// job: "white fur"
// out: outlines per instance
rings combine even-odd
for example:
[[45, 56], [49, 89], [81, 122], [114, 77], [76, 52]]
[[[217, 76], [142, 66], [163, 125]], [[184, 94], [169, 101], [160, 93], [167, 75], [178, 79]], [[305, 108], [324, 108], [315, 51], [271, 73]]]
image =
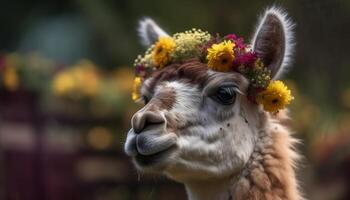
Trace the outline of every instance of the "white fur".
[[[218, 106], [216, 102], [208, 99], [209, 97], [203, 96], [202, 92], [197, 86], [175, 81], [170, 82], [165, 82], [156, 87], [155, 94], [165, 87], [169, 87], [173, 88], [176, 94], [176, 100], [171, 110], [163, 111], [164, 115], [170, 116], [177, 121], [179, 127], [183, 126], [187, 123], [194, 124], [177, 133], [178, 137], [177, 142], [178, 149], [176, 156], [172, 156], [169, 162], [171, 166], [164, 172], [175, 180], [185, 182], [190, 180], [229, 176], [239, 171], [248, 160], [253, 150], [256, 133], [257, 131], [248, 126], [240, 115], [240, 99], [237, 98], [236, 103], [232, 106], [225, 108], [211, 109]], [[222, 121], [217, 120], [222, 116], [222, 112], [226, 113], [227, 119]], [[226, 126], [229, 122], [230, 126]]]
[[196, 116], [198, 109], [195, 105], [200, 105], [201, 96], [200, 95], [200, 90], [195, 86], [175, 81], [171, 82], [166, 82], [165, 85], [167, 87], [172, 87], [176, 92], [176, 98], [175, 103], [172, 108], [169, 112], [171, 112], [175, 115], [180, 116], [182, 117], [180, 118], [191, 119], [198, 117]]
[[[153, 98], [157, 98], [157, 94], [166, 88], [171, 88], [175, 93], [175, 101], [170, 110], [165, 109], [158, 111], [167, 119], [171, 119], [176, 122], [177, 128], [174, 132], [178, 135], [176, 143], [178, 148], [176, 152], [169, 156], [163, 163], [168, 163], [168, 168], [163, 172], [177, 181], [186, 182], [193, 180], [211, 179], [220, 177], [225, 178], [239, 172], [244, 166], [252, 152], [255, 144], [257, 130], [251, 127], [246, 123], [241, 111], [241, 100], [242, 94], [237, 93], [237, 97], [236, 102], [232, 105], [224, 107], [207, 96], [197, 85], [176, 81], [171, 81], [158, 84], [155, 88]], [[216, 72], [210, 72], [219, 74], [211, 81], [216, 81], [223, 80], [221, 76], [227, 76], [228, 75]], [[145, 84], [141, 91], [145, 94], [149, 94], [146, 90], [149, 80], [146, 80]], [[146, 112], [150, 105], [148, 104], [138, 112]], [[171, 134], [174, 130], [166, 130], [159, 134]], [[128, 137], [126, 145], [130, 145], [130, 141]], [[129, 150], [129, 155], [134, 153]], [[171, 122], [166, 121], [166, 124]], [[187, 127], [183, 129], [180, 127]]]
[[[256, 39], [258, 34], [262, 27], [268, 15], [273, 15], [277, 17], [280, 21], [283, 27], [284, 32], [285, 36], [285, 41], [286, 41], [284, 54], [282, 64], [274, 77], [274, 79], [280, 78], [279, 77], [288, 70], [288, 67], [291, 63], [293, 53], [295, 44], [294, 40], [293, 31], [295, 25], [290, 18], [289, 18], [287, 13], [281, 8], [276, 6], [272, 6], [272, 7], [267, 8], [264, 13], [260, 18], [259, 22], [254, 33], [254, 35], [251, 44], [255, 44]], [[253, 47], [254, 50], [254, 45]]]

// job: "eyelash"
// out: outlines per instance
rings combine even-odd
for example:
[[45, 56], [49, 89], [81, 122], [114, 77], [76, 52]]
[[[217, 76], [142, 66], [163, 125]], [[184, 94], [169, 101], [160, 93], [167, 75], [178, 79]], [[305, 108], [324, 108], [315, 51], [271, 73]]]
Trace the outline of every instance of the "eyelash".
[[226, 86], [221, 86], [217, 89], [215, 93], [212, 97], [212, 99], [219, 103], [223, 105], [231, 105], [235, 103], [237, 94], [236, 93], [236, 86], [228, 85]]

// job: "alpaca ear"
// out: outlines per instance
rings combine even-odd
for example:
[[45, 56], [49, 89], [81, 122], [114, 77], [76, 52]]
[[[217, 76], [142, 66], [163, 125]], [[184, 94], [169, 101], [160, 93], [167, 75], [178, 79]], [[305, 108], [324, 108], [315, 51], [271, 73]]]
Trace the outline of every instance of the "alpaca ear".
[[257, 27], [253, 38], [252, 45], [253, 49], [262, 60], [265, 66], [267, 66], [271, 71], [271, 77], [276, 80], [286, 69], [287, 65], [289, 64], [292, 52], [293, 44], [293, 23], [287, 18], [287, 14], [280, 8], [273, 7], [266, 10], [259, 23]]
[[141, 20], [140, 20], [139, 24], [138, 29], [139, 36], [141, 40], [141, 43], [146, 46], [149, 46], [153, 44], [158, 41], [158, 38], [162, 36], [170, 36], [162, 29], [150, 18], [145, 18]]

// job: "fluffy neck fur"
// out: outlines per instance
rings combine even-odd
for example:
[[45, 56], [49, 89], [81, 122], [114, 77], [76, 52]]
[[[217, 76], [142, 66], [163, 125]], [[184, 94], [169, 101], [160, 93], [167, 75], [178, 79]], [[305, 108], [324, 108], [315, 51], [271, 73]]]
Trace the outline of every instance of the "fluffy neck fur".
[[218, 180], [214, 180], [202, 182], [197, 182], [185, 183], [189, 199], [194, 200], [200, 199], [201, 200], [211, 199], [222, 200], [268, 200], [277, 199], [300, 200], [302, 199], [299, 193], [294, 171], [295, 163], [299, 156], [295, 151], [293, 147], [297, 141], [291, 137], [289, 131], [280, 123], [287, 118], [279, 116], [279, 119], [265, 115], [262, 121], [258, 137], [253, 154], [240, 174]]

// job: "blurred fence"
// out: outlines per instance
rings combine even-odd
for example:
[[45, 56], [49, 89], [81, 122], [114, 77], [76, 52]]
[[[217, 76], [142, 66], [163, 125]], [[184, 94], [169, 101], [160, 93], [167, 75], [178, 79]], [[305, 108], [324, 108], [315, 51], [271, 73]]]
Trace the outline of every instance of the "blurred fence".
[[[1, 102], [0, 134], [1, 142], [1, 177], [3, 189], [2, 194], [4, 199], [26, 199], [30, 200], [47, 199], [57, 200], [68, 199], [89, 199], [93, 200], [98, 199], [180, 199], [185, 197], [183, 186], [167, 181], [161, 177], [155, 179], [150, 176], [137, 175], [130, 161], [122, 152], [123, 134], [117, 129], [121, 129], [118, 122], [122, 120], [118, 117], [112, 118], [95, 118], [81, 114], [74, 117], [60, 113], [45, 113], [40, 108], [37, 94], [24, 91], [9, 92], [0, 90]], [[117, 131], [119, 135], [110, 135], [109, 131]], [[108, 146], [109, 142], [115, 143]], [[89, 143], [89, 139], [95, 139]], [[176, 193], [176, 196], [168, 195]], [[96, 139], [101, 141], [96, 143]]]

